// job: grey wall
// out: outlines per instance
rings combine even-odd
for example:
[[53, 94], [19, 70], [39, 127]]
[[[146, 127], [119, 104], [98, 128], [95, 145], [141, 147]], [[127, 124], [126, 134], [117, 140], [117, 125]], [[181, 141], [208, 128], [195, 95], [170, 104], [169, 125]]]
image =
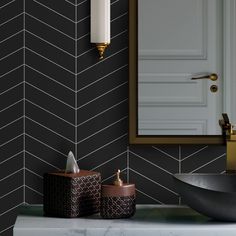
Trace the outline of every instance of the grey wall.
[[64, 168], [67, 154], [70, 149], [75, 153], [81, 168], [101, 171], [104, 182], [110, 183], [117, 168], [121, 169], [125, 180], [137, 183], [138, 203], [176, 204], [180, 202], [172, 183], [172, 174], [179, 172], [222, 172], [225, 168], [225, 148], [220, 146], [209, 146], [204, 145], [190, 146], [129, 146], [128, 139], [128, 0], [112, 0], [112, 42], [108, 49], [104, 60], [99, 61], [97, 51], [94, 46], [90, 44], [90, 9], [89, 0], [58, 0], [56, 4], [54, 0], [29, 0], [25, 1], [21, 0], [2, 0], [0, 4], [0, 104], [0, 204], [0, 235], [12, 235], [12, 229], [19, 204], [41, 203], [43, 197], [42, 182], [43, 173]]

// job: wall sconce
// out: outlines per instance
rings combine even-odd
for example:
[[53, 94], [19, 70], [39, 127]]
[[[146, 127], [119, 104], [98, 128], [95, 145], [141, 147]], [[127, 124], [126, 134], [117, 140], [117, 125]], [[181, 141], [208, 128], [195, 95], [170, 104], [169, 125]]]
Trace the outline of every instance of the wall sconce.
[[91, 0], [91, 43], [95, 43], [98, 50], [99, 51], [100, 59], [103, 59], [103, 55], [105, 50], [110, 43], [110, 0]]

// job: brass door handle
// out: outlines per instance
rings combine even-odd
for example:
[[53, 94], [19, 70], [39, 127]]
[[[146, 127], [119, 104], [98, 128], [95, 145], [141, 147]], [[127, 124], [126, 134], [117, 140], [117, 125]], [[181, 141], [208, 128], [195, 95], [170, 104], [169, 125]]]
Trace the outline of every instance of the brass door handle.
[[218, 79], [218, 75], [214, 73], [213, 73], [211, 74], [210, 74], [198, 77], [194, 77], [190, 80], [198, 80], [205, 79], [209, 79], [213, 81], [216, 81]]

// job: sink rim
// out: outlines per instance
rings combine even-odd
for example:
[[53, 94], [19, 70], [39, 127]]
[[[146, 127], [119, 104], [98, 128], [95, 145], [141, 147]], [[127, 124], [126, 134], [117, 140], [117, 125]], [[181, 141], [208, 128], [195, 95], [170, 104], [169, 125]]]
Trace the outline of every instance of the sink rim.
[[[216, 173], [177, 173], [173, 175], [173, 178], [177, 179], [179, 181], [183, 182], [183, 183], [188, 185], [191, 186], [202, 189], [202, 190], [207, 191], [218, 193], [231, 194], [235, 194], [236, 196], [236, 189], [235, 187], [235, 191], [217, 190], [212, 188], [208, 188], [200, 186], [192, 182], [192, 183], [181, 178], [183, 176], [215, 176], [219, 177], [221, 176], [223, 177], [230, 176], [233, 177], [234, 175], [236, 179], [236, 175], [234, 172], [233, 174], [229, 173], [218, 174]], [[236, 183], [236, 180], [235, 181]]]

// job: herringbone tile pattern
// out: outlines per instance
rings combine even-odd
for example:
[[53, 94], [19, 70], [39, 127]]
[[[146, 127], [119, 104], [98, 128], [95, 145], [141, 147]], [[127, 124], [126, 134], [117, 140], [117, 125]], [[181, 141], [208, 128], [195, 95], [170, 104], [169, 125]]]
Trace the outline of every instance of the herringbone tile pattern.
[[15, 216], [17, 211], [17, 207], [23, 202], [23, 123], [24, 116], [23, 118], [23, 6], [21, 0], [3, 0], [0, 4], [0, 55], [0, 171], [0, 235], [8, 235], [12, 234], [12, 230], [15, 220]]
[[0, 59], [0, 127], [1, 131], [0, 140], [1, 153], [0, 158], [0, 235], [12, 235], [12, 227], [17, 211], [17, 206], [21, 204], [42, 203], [43, 191], [43, 173], [51, 171], [55, 171], [64, 168], [68, 151], [72, 150], [75, 154], [81, 168], [100, 171], [104, 182], [110, 184], [117, 168], [122, 169], [122, 176], [125, 181], [135, 182], [137, 187], [138, 203], [171, 204], [177, 204], [181, 203], [172, 183], [172, 174], [182, 172], [192, 173], [197, 172], [223, 172], [225, 168], [225, 147], [199, 145], [191, 146], [129, 146], [128, 141], [128, 0], [111, 0], [111, 7], [111, 30], [112, 39], [111, 44], [107, 50], [104, 60], [99, 61], [96, 48], [90, 44], [90, 0], [58, 0], [56, 5], [54, 0], [2, 0], [0, 4], [0, 46], [1, 50]]

